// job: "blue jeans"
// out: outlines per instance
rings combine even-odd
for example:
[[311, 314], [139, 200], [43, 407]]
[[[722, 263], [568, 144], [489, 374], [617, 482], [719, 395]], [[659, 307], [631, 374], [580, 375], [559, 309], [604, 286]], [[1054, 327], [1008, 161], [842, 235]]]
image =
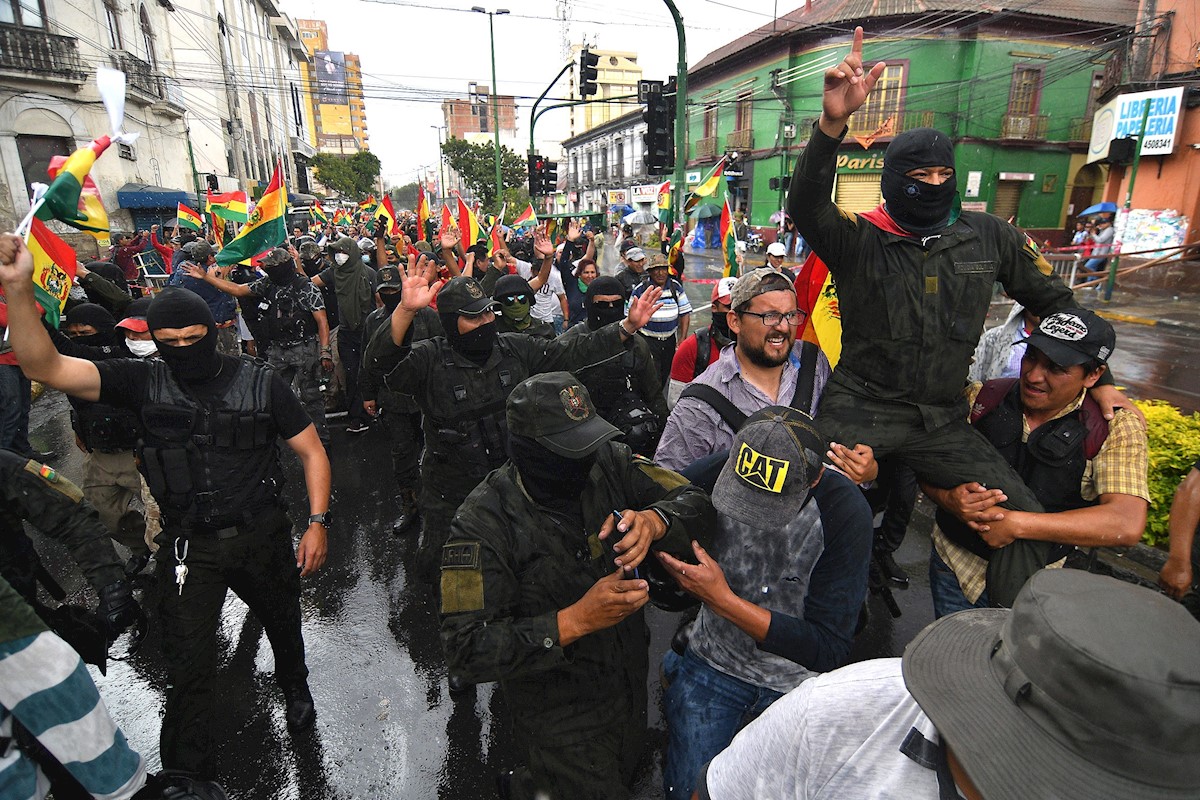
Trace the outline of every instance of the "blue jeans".
[[720, 672], [690, 652], [681, 657], [669, 649], [662, 660], [663, 672], [670, 685], [663, 696], [669, 737], [663, 774], [665, 797], [669, 800], [690, 800], [699, 774], [703, 766], [728, 746], [739, 730], [758, 716], [783, 694], [753, 685]]
[[27, 457], [33, 451], [28, 439], [28, 430], [31, 401], [31, 384], [18, 365], [0, 365], [0, 448], [9, 449]]
[[960, 611], [991, 607], [986, 588], [975, 603], [971, 604], [967, 601], [957, 577], [931, 545], [929, 576], [935, 619]]

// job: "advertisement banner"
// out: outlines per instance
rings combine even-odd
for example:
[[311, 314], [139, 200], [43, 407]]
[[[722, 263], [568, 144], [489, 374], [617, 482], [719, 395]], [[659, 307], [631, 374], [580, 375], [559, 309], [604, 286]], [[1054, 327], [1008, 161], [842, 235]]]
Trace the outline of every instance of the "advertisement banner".
[[631, 187], [633, 202], [641, 203], [657, 201], [658, 193], [661, 183], [655, 184], [636, 185]]
[[346, 88], [346, 74], [344, 53], [339, 51], [318, 50], [314, 52], [318, 102], [322, 104], [348, 105], [348, 98]]
[[1140, 152], [1141, 156], [1170, 154], [1174, 151], [1183, 105], [1183, 87], [1119, 95], [1095, 112], [1088, 154], [1088, 164], [1106, 158], [1111, 140], [1128, 137], [1136, 137], [1140, 131], [1148, 100], [1149, 110]]
[[624, 205], [628, 204], [628, 191], [623, 189], [619, 190], [611, 190], [607, 192], [608, 200], [608, 205]]
[[323, 133], [331, 135], [343, 135], [348, 136], [352, 135], [350, 109], [349, 105], [338, 105], [322, 103], [318, 105], [321, 122], [321, 129]]

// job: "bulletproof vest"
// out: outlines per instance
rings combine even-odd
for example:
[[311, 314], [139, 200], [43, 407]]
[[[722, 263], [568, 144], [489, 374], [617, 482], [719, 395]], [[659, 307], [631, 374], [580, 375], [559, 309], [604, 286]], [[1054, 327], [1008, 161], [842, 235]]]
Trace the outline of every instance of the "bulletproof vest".
[[237, 372], [220, 396], [200, 401], [178, 383], [164, 363], [152, 362], [145, 401], [139, 411], [145, 434], [138, 451], [140, 466], [155, 499], [173, 522], [220, 526], [274, 502], [283, 483], [274, 442], [278, 432], [271, 413], [271, 370], [261, 362], [244, 356], [237, 363]]
[[622, 431], [622, 439], [634, 452], [648, 457], [652, 456], [662, 432], [663, 423], [636, 390], [633, 379], [637, 368], [636, 351], [626, 350], [617, 358], [613, 358], [577, 371], [577, 376], [587, 389], [600, 416]]
[[507, 425], [505, 415], [507, 398], [515, 386], [530, 375], [528, 368], [512, 353], [503, 337], [513, 334], [502, 334], [496, 345], [502, 356], [495, 368], [481, 369], [477, 367], [465, 368], [457, 363], [449, 346], [442, 344], [443, 375], [431, 383], [431, 414], [426, 417], [428, 457], [465, 464], [472, 474], [484, 475], [507, 461]]
[[70, 398], [72, 407], [71, 419], [74, 431], [89, 451], [112, 452], [134, 450], [142, 434], [142, 427], [137, 413], [130, 409], [113, 406], [98, 402], [89, 402]]
[[[1047, 513], [1059, 512], [1095, 505], [1097, 500], [1087, 501], [1081, 495], [1081, 483], [1088, 460], [1095, 457], [1107, 436], [1108, 424], [1096, 402], [1087, 394], [1079, 409], [1042, 425], [1032, 432], [1026, 442], [1022, 442], [1023, 414], [1020, 403], [1019, 382], [1015, 378], [988, 382], [977, 398], [971, 415], [973, 427], [986, 437], [1033, 492]], [[950, 540], [986, 559], [992, 551], [980, 536], [948, 512], [940, 509], [935, 513], [938, 525]], [[1063, 557], [1072, 548], [1066, 545], [1054, 547], [1050, 563]]]
[[293, 344], [311, 339], [318, 331], [312, 312], [302, 308], [300, 293], [308, 281], [297, 274], [287, 286], [280, 286], [271, 282], [267, 296], [258, 305], [266, 323], [269, 342], [282, 345]]

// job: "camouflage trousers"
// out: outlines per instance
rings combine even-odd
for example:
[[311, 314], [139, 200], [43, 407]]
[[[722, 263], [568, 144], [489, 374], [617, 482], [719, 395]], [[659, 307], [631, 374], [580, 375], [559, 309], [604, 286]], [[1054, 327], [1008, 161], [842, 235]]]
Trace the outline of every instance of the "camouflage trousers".
[[326, 423], [324, 399], [320, 389], [319, 378], [321, 370], [318, 341], [314, 340], [287, 345], [271, 344], [267, 351], [267, 363], [283, 377], [299, 398], [312, 420], [322, 443], [328, 445], [329, 435]]

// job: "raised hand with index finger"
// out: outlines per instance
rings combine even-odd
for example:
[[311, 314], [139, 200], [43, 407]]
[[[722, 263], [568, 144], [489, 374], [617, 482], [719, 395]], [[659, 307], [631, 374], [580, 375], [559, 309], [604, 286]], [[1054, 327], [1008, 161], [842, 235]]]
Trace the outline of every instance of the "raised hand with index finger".
[[825, 72], [820, 125], [823, 132], [834, 137], [840, 136], [849, 117], [862, 106], [886, 67], [886, 62], [876, 63], [869, 71], [864, 71], [862, 64], [863, 28], [855, 27], [851, 51], [839, 64]]

